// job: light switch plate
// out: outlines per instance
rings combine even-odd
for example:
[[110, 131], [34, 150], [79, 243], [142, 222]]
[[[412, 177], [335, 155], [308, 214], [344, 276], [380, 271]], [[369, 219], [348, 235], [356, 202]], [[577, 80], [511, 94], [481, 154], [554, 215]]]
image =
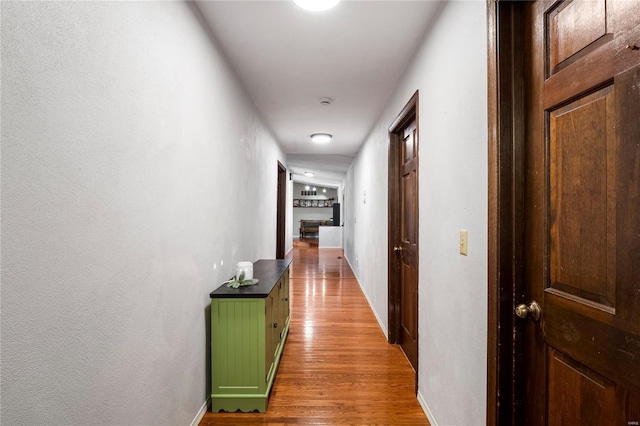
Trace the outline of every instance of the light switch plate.
[[466, 256], [467, 254], [468, 237], [468, 233], [467, 230], [460, 230], [460, 254]]

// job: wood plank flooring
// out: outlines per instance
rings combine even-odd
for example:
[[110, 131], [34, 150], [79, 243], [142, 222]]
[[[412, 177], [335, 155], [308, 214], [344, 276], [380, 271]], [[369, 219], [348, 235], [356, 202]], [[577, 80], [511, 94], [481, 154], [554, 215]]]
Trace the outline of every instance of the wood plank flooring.
[[270, 425], [289, 424], [328, 425], [344, 424], [429, 425], [425, 415], [418, 403], [414, 391], [414, 372], [398, 346], [388, 344], [341, 250], [319, 249], [313, 243], [297, 242], [294, 246], [290, 280], [291, 296], [291, 321], [289, 333], [266, 413], [206, 413], [200, 426], [221, 425], [264, 424]]

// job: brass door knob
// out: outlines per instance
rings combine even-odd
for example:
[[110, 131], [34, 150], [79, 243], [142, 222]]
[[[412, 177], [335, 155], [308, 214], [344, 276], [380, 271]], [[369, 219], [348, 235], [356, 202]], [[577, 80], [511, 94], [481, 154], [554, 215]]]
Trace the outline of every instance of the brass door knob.
[[529, 315], [534, 321], [538, 321], [541, 315], [541, 308], [539, 304], [534, 300], [529, 305], [523, 304], [518, 305], [515, 309], [515, 313], [519, 318], [526, 319]]
[[396, 246], [393, 248], [395, 252], [402, 251], [403, 249], [403, 248], [399, 246]]

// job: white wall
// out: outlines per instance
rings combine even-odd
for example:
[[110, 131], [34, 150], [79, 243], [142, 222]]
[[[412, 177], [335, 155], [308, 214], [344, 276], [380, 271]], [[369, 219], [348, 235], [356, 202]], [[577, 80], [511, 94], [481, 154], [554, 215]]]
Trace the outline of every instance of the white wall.
[[[201, 21], [196, 8], [185, 2], [2, 2], [2, 177], [2, 409], [0, 423], [9, 425], [72, 424], [129, 425], [186, 425], [192, 422], [209, 394], [209, 293], [232, 274], [235, 262], [275, 256], [277, 162], [286, 160]], [[291, 227], [287, 228], [287, 252], [291, 247]]]
[[[416, 90], [420, 90], [419, 107], [420, 172], [419, 181], [420, 212], [419, 315], [419, 398], [433, 425], [467, 425], [484, 424], [486, 391], [487, 245], [487, 90], [486, 61], [486, 10], [484, 2], [458, 1], [444, 3], [437, 18], [411, 64], [398, 84], [383, 114], [364, 144], [348, 173], [346, 181], [346, 254], [383, 328], [387, 332], [387, 207], [388, 127]], [[469, 243], [468, 256], [459, 255], [458, 234], [460, 229], [468, 229]], [[362, 201], [362, 194], [366, 189], [366, 205]]]
[[294, 233], [299, 234], [294, 223], [293, 214], [294, 216], [293, 201], [293, 182], [287, 178], [287, 204], [285, 217], [286, 229], [286, 241], [285, 252], [288, 254], [293, 248], [293, 239]]

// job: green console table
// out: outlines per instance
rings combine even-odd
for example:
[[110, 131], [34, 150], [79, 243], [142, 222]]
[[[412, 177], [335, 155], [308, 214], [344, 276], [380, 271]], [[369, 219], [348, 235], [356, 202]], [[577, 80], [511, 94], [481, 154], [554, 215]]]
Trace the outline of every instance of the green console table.
[[247, 412], [253, 411], [266, 412], [269, 395], [273, 383], [289, 328], [289, 273], [290, 259], [277, 259], [275, 260], [259, 260], [253, 264], [253, 277], [259, 280], [259, 284], [233, 289], [224, 285], [210, 293], [211, 304], [212, 411]]

